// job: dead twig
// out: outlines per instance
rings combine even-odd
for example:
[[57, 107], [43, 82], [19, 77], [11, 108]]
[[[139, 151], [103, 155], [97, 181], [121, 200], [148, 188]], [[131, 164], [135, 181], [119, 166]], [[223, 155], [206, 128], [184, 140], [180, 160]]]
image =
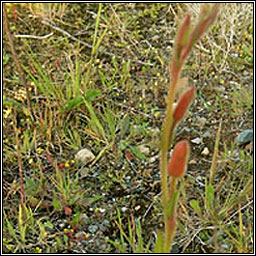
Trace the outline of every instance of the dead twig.
[[43, 36], [29, 35], [16, 35], [13, 37], [18, 38], [25, 38], [36, 39], [41, 40], [46, 39], [54, 34], [53, 32], [52, 32], [48, 34]]

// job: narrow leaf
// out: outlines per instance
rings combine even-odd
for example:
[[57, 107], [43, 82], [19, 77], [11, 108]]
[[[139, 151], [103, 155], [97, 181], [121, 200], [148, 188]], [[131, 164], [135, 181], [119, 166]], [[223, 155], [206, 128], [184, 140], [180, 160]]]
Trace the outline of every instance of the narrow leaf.
[[201, 209], [199, 205], [199, 202], [196, 200], [194, 199], [190, 201], [190, 205], [195, 211], [200, 217], [201, 215]]
[[164, 235], [163, 231], [158, 231], [157, 236], [156, 242], [155, 243], [155, 247], [153, 251], [153, 253], [164, 253]]

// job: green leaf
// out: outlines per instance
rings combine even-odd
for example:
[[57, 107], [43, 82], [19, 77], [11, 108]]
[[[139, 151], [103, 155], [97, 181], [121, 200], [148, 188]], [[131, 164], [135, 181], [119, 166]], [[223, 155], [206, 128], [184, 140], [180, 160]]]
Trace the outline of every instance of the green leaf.
[[8, 55], [3, 55], [3, 65], [6, 65], [10, 59], [10, 56]]
[[102, 95], [102, 92], [99, 90], [87, 90], [85, 97], [84, 95], [85, 100], [90, 101], [94, 99], [98, 96]]
[[87, 204], [89, 205], [105, 197], [101, 195], [95, 195], [97, 196], [87, 198], [86, 201]]
[[68, 100], [66, 104], [63, 106], [62, 110], [69, 111], [80, 106], [83, 102], [83, 98], [82, 96], [78, 96], [78, 97]]
[[56, 237], [56, 241], [57, 245], [58, 245], [62, 246], [63, 244], [60, 238], [58, 237]]
[[91, 118], [91, 122], [95, 127], [98, 131], [101, 137], [105, 138], [105, 131], [100, 121], [95, 113], [94, 109], [91, 103], [84, 99], [84, 102], [89, 112]]
[[4, 95], [3, 96], [3, 107], [9, 106], [12, 107], [14, 106], [15, 102], [13, 99], [9, 98]]
[[126, 114], [121, 121], [120, 126], [120, 133], [119, 135], [121, 140], [125, 135], [125, 134], [129, 132], [130, 124], [130, 116], [127, 114]]
[[102, 92], [98, 90], [88, 90], [85, 96], [78, 96], [69, 100], [67, 100], [66, 104], [63, 106], [62, 111], [69, 111], [80, 106], [83, 102], [84, 100], [89, 101], [93, 100], [93, 99], [102, 94]]
[[25, 189], [28, 195], [34, 196], [36, 193], [36, 189], [37, 191], [38, 186], [35, 181], [35, 180], [29, 177], [26, 177], [25, 184]]
[[195, 211], [200, 217], [201, 215], [201, 209], [199, 205], [199, 202], [198, 201], [193, 199], [193, 200], [190, 201], [190, 205]]
[[108, 125], [109, 131], [112, 138], [114, 138], [116, 130], [116, 121], [115, 117], [112, 112], [111, 110], [107, 105], [107, 107], [105, 111], [105, 118]]
[[173, 194], [168, 203], [167, 208], [167, 215], [168, 219], [172, 214], [173, 216], [174, 209], [175, 211], [175, 206], [179, 195], [179, 191], [175, 190], [177, 191], [173, 192]]
[[153, 249], [153, 253], [163, 253], [164, 251], [164, 235], [163, 231], [158, 231], [157, 236], [157, 237], [154, 250]]
[[24, 222], [23, 217], [23, 212], [22, 205], [19, 205], [18, 221], [18, 223], [21, 239], [23, 244], [24, 243], [25, 243], [26, 230], [27, 226]]
[[6, 217], [5, 215], [5, 217], [6, 221], [9, 234], [19, 243], [19, 241], [16, 234], [14, 229], [10, 222], [9, 221]]
[[63, 236], [65, 244], [68, 245], [68, 243], [69, 239], [67, 235], [65, 235]]
[[40, 231], [39, 237], [40, 239], [44, 239], [47, 235], [47, 232], [46, 232], [44, 224], [41, 224], [43, 223], [39, 220], [38, 219], [37, 223], [39, 227]]
[[142, 235], [142, 231], [140, 219], [138, 219], [136, 223], [136, 233], [138, 242], [138, 246], [136, 252], [139, 253], [143, 253], [144, 251], [144, 244]]
[[54, 198], [52, 202], [52, 204], [55, 210], [57, 211], [61, 211], [63, 207], [61, 202], [55, 198]]
[[[126, 246], [127, 248], [124, 238], [126, 238], [126, 239], [129, 243], [129, 238], [127, 236], [124, 232], [122, 228], [122, 221], [120, 213], [120, 211], [121, 210], [117, 209], [117, 213], [118, 225], [120, 232], [120, 240], [121, 242], [119, 243], [120, 247], [119, 246], [119, 251], [125, 253], [126, 251]], [[128, 225], [128, 229], [130, 227], [129, 223]]]
[[207, 184], [206, 191], [206, 197], [208, 210], [212, 210], [214, 197], [214, 189], [212, 185], [210, 183], [208, 186]]
[[134, 147], [130, 146], [130, 148], [132, 152], [135, 156], [141, 160], [146, 160], [147, 159], [146, 156], [142, 153], [141, 152], [139, 148], [135, 146]]
[[44, 226], [50, 229], [53, 229], [54, 227], [54, 226], [50, 221], [46, 221], [44, 224]]
[[72, 222], [73, 226], [79, 225], [78, 224], [80, 220], [81, 214], [80, 212], [79, 212], [75, 214], [74, 213], [72, 220]]

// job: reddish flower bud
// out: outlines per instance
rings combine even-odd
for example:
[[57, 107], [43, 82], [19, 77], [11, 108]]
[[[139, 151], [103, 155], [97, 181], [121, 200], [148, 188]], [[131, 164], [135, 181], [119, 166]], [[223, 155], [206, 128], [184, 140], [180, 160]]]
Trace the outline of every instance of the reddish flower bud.
[[219, 8], [220, 5], [218, 4], [214, 4], [211, 9], [210, 4], [206, 4], [202, 7], [201, 12], [199, 17], [199, 21], [198, 23], [190, 34], [185, 47], [181, 54], [181, 59], [184, 60], [188, 55], [192, 47], [200, 38], [207, 30], [212, 23], [213, 23], [216, 18]]
[[179, 101], [177, 107], [176, 105], [175, 109], [173, 113], [173, 116], [175, 124], [175, 125], [179, 122], [181, 121], [184, 116], [186, 112], [190, 106], [195, 96], [196, 90], [195, 86], [191, 87], [187, 90], [185, 92], [181, 97]]
[[178, 59], [180, 56], [180, 54], [185, 45], [187, 44], [189, 32], [190, 32], [190, 19], [191, 19], [190, 15], [187, 15], [184, 21], [180, 27], [179, 31], [177, 35], [177, 52], [176, 52]]
[[189, 144], [187, 140], [183, 140], [179, 142], [178, 142], [174, 148], [172, 155], [169, 161], [168, 168], [168, 172], [169, 176], [172, 176], [178, 178], [183, 176], [186, 170], [188, 156], [189, 154]]

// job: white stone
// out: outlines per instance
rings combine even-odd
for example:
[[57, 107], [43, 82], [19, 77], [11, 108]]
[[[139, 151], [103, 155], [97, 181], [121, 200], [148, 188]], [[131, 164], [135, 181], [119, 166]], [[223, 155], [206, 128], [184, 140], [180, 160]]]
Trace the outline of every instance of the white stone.
[[143, 145], [139, 145], [141, 146], [138, 146], [141, 153], [145, 155], [146, 156], [148, 156], [150, 154], [150, 150], [148, 146]]
[[129, 209], [126, 207], [122, 207], [121, 210], [123, 212], [125, 212]]
[[192, 159], [192, 160], [189, 161], [189, 165], [195, 165], [197, 162], [196, 161]]
[[138, 211], [141, 207], [142, 206], [138, 205], [135, 207], [135, 211]]
[[103, 213], [107, 210], [103, 208], [99, 208], [99, 212], [102, 213]]
[[202, 129], [204, 127], [207, 121], [207, 119], [203, 117], [198, 117], [196, 121], [197, 121], [198, 127], [199, 125]]
[[95, 156], [89, 149], [85, 148], [83, 149], [82, 149], [78, 152], [77, 153], [75, 156], [75, 158], [81, 161], [82, 163], [87, 164], [94, 160], [95, 158]]
[[89, 168], [83, 168], [80, 170], [80, 174], [81, 178], [87, 177], [89, 170]]
[[206, 146], [201, 153], [201, 154], [206, 156], [209, 155], [210, 152], [208, 148]]
[[157, 154], [156, 156], [150, 157], [148, 161], [150, 163], [154, 163], [157, 159], [159, 157]]
[[190, 141], [193, 143], [196, 144], [200, 144], [202, 141], [202, 139], [198, 137]]

